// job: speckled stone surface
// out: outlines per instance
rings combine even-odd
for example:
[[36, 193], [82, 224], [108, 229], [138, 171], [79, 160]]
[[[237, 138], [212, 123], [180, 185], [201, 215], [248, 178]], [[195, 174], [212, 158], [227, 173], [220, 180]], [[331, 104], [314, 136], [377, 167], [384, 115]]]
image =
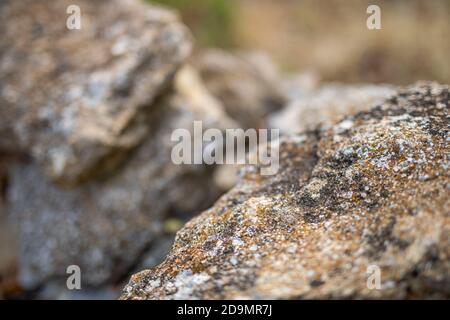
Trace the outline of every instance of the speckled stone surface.
[[[209, 95], [194, 70], [186, 66], [177, 73], [171, 90], [159, 100], [153, 111], [140, 114], [139, 118], [150, 125], [150, 131], [141, 145], [131, 152], [123, 165], [107, 176], [92, 180], [76, 187], [64, 188], [50, 181], [41, 168], [30, 157], [17, 162], [9, 174], [9, 185], [6, 196], [8, 214], [18, 235], [20, 283], [26, 288], [34, 288], [51, 280], [60, 287], [65, 288], [67, 266], [74, 264], [80, 266], [83, 273], [83, 286], [87, 288], [115, 282], [126, 276], [130, 269], [137, 264], [152, 244], [163, 232], [163, 219], [170, 213], [177, 212], [188, 215], [206, 208], [220, 195], [212, 180], [213, 167], [205, 165], [176, 165], [171, 162], [171, 151], [176, 142], [171, 141], [172, 132], [176, 129], [183, 128], [192, 133], [194, 120], [203, 120], [204, 128], [232, 128], [236, 124], [225, 115], [219, 103]], [[165, 253], [160, 251], [154, 259], [162, 259]]]
[[[172, 12], [155, 6], [149, 6], [138, 0], [80, 0], [75, 2], [70, 0], [8, 0], [2, 2], [0, 8], [0, 92], [0, 149], [18, 149], [31, 154], [51, 179], [60, 183], [74, 185], [99, 175], [111, 172], [123, 162], [130, 150], [142, 143], [149, 131], [148, 123], [141, 121], [139, 115], [142, 109], [152, 109], [154, 100], [171, 82], [176, 71], [191, 53], [191, 34]], [[81, 30], [70, 30], [66, 27], [67, 7], [74, 4], [80, 7], [81, 13]]]
[[[165, 262], [155, 268], [135, 274], [124, 290], [122, 299], [202, 299], [271, 298], [275, 299], [318, 298], [450, 298], [450, 244], [449, 113], [450, 87], [431, 83], [410, 86], [369, 111], [350, 116], [330, 128], [316, 130], [288, 137], [279, 142], [281, 168], [276, 176], [266, 177], [259, 176], [255, 167], [248, 167], [242, 181], [211, 208], [189, 222], [177, 235], [175, 243]], [[367, 268], [373, 264], [381, 269], [381, 290], [371, 290], [367, 285]]]

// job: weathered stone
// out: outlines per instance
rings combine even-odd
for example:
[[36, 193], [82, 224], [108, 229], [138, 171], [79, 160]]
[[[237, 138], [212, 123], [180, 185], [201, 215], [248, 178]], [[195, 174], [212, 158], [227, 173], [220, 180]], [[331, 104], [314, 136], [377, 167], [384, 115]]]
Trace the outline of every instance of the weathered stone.
[[[189, 222], [177, 235], [172, 251], [160, 266], [134, 275], [124, 290], [123, 299], [161, 299], [310, 298], [450, 298], [450, 244], [449, 113], [450, 87], [436, 84], [421, 84], [405, 89], [375, 108], [349, 117], [329, 128], [291, 136], [280, 141], [280, 171], [274, 176], [264, 177], [257, 174], [255, 168], [249, 167], [243, 180], [211, 208]], [[379, 266], [381, 273], [381, 290], [372, 290], [368, 284], [368, 266]]]
[[230, 116], [240, 123], [243, 128], [254, 128], [265, 127], [265, 116], [272, 112], [281, 108], [285, 104], [285, 99], [278, 84], [278, 80], [275, 68], [271, 63], [270, 59], [263, 55], [255, 53], [242, 53], [232, 54], [216, 49], [207, 49], [199, 52], [193, 59], [193, 64], [199, 71], [201, 76], [210, 92], [221, 101], [225, 109]]
[[45, 173], [55, 181], [68, 184], [76, 184], [93, 176], [112, 171], [126, 158], [128, 153], [147, 137], [149, 129], [147, 123], [139, 121], [138, 116], [142, 109], [152, 109], [154, 100], [171, 81], [173, 75], [190, 54], [191, 42], [189, 33], [172, 12], [157, 7], [145, 5], [143, 1], [133, 0], [80, 0], [75, 3], [81, 10], [81, 30], [70, 30], [66, 27], [67, 9], [74, 2], [69, 0], [24, 0], [20, 1], [6, 0], [0, 6], [0, 88], [0, 148], [19, 148], [32, 155], [44, 169]]
[[206, 209], [219, 195], [212, 181], [212, 168], [205, 165], [176, 165], [170, 160], [173, 143], [170, 138], [174, 129], [184, 128], [192, 132], [194, 120], [202, 120], [205, 129], [212, 127], [222, 129], [236, 127], [235, 123], [226, 116], [219, 103], [209, 95], [193, 69], [186, 67], [177, 73], [172, 90], [159, 100], [152, 110], [142, 110], [138, 116], [139, 121], [148, 125], [149, 132], [144, 141], [114, 173], [108, 176], [93, 180], [73, 188], [63, 188], [50, 182], [40, 168], [31, 160], [21, 163], [12, 170], [7, 195], [9, 214], [18, 231], [20, 262], [20, 279], [25, 287], [32, 288], [50, 279], [60, 279], [60, 285], [65, 286], [66, 267], [73, 264], [80, 266], [83, 273], [83, 287], [97, 286], [106, 282], [111, 283], [118, 280], [139, 261], [140, 256], [145, 253], [155, 238], [161, 235], [163, 217], [170, 212], [189, 214], [193, 210]]
[[7, 220], [3, 206], [0, 200], [0, 299], [2, 299], [6, 296], [12, 294], [15, 290], [17, 286], [17, 282], [15, 277], [16, 265], [16, 254], [14, 238], [11, 233], [10, 227]]
[[243, 165], [224, 164], [219, 166], [215, 169], [213, 178], [216, 185], [224, 192], [228, 191], [235, 186], [239, 179], [239, 173]]
[[[289, 94], [294, 98], [282, 111], [274, 114], [269, 120], [269, 126], [275, 128], [279, 128], [282, 133], [296, 133], [313, 129], [319, 124], [325, 125], [332, 125], [343, 117], [361, 111], [366, 111], [371, 107], [383, 101], [396, 92], [393, 87], [385, 85], [354, 85], [328, 84], [314, 90], [306, 90], [302, 94], [300, 91], [296, 97], [294, 93]], [[299, 91], [298, 87], [290, 90]]]
[[281, 81], [281, 85], [283, 93], [289, 101], [297, 100], [309, 95], [320, 87], [320, 78], [318, 74], [312, 71], [307, 71], [302, 73], [288, 75], [284, 77]]
[[7, 174], [9, 166], [9, 163], [15, 161], [15, 156], [0, 153], [0, 299], [4, 298], [4, 297], [13, 293], [17, 287], [17, 282], [15, 277], [17, 260], [16, 262], [16, 247], [13, 235], [11, 232], [11, 226], [9, 225], [6, 213], [6, 201], [5, 196], [7, 185]]

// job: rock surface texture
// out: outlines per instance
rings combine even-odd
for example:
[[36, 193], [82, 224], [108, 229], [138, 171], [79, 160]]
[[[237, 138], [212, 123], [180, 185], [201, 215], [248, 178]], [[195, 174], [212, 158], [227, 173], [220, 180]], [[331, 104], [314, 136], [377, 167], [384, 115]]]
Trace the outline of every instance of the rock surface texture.
[[27, 287], [33, 287], [51, 278], [64, 276], [67, 265], [75, 264], [83, 268], [83, 284], [93, 286], [118, 279], [135, 263], [156, 237], [161, 236], [163, 218], [170, 212], [190, 213], [205, 208], [215, 200], [219, 194], [212, 181], [212, 167], [201, 165], [175, 165], [170, 161], [172, 148], [171, 135], [174, 129], [184, 128], [192, 132], [194, 120], [203, 119], [205, 128], [227, 128], [233, 126], [233, 122], [226, 117], [218, 104], [208, 95], [191, 70], [187, 68], [180, 71], [176, 77], [173, 91], [159, 101], [158, 111], [142, 116], [151, 126], [150, 133], [143, 142], [128, 158], [125, 164], [112, 175], [101, 179], [95, 179], [73, 188], [62, 188], [49, 181], [39, 166], [32, 161], [21, 161], [11, 172], [7, 197], [10, 217], [18, 231], [21, 275], [21, 281]]
[[[371, 110], [348, 117], [331, 127], [291, 136], [280, 140], [280, 170], [275, 176], [262, 177], [249, 167], [242, 181], [211, 208], [189, 222], [177, 235], [175, 243], [165, 262], [153, 269], [135, 274], [124, 290], [123, 299], [202, 299], [271, 298], [275, 299], [318, 298], [378, 298], [450, 298], [450, 253], [449, 104], [450, 95], [449, 87], [431, 83], [423, 83], [404, 89]], [[371, 290], [367, 283], [369, 266], [379, 267], [381, 278], [381, 290]]]
[[32, 155], [52, 180], [66, 184], [77, 184], [88, 179], [93, 175], [99, 175], [112, 170], [119, 165], [129, 151], [140, 144], [148, 134], [148, 124], [138, 117], [142, 109], [151, 109], [155, 98], [167, 87], [176, 71], [189, 55], [191, 50], [191, 38], [189, 32], [170, 11], [148, 6], [137, 0], [102, 0], [96, 1], [82, 0], [75, 2], [81, 9], [81, 30], [70, 30], [66, 27], [67, 9], [74, 1], [28, 0], [18, 1], [9, 0], [1, 2], [0, 11], [0, 27], [2, 34], [0, 41], [0, 148], [20, 147]]

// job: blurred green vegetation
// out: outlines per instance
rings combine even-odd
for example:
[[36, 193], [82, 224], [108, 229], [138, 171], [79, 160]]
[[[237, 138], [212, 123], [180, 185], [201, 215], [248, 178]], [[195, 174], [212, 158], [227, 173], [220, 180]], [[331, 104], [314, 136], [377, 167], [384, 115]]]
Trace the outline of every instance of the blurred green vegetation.
[[233, 45], [232, 27], [233, 23], [233, 6], [230, 0], [145, 0], [151, 3], [157, 3], [177, 9], [181, 15], [184, 22], [190, 27], [194, 34], [199, 45], [205, 46], [228, 47]]

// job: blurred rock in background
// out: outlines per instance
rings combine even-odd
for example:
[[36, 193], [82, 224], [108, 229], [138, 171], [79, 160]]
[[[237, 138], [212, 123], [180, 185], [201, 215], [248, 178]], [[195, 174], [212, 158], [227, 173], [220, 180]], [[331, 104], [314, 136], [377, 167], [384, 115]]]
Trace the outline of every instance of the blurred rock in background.
[[229, 115], [237, 120], [243, 128], [266, 128], [265, 117], [272, 112], [281, 109], [285, 103], [285, 98], [282, 94], [279, 76], [275, 66], [268, 56], [261, 53], [247, 53], [233, 54], [216, 49], [209, 49], [200, 52], [194, 56], [193, 65], [197, 68], [209, 91], [221, 101], [225, 109]]
[[19, 287], [16, 277], [17, 267], [16, 255], [17, 251], [14, 234], [11, 232], [11, 228], [6, 212], [6, 194], [8, 179], [8, 162], [12, 160], [12, 159], [4, 154], [0, 153], [0, 299], [5, 298], [3, 297], [14, 295]]
[[114, 1], [82, 1], [77, 4], [83, 8], [83, 22], [81, 30], [68, 30], [64, 22], [66, 9], [72, 2], [68, 1], [55, 2], [26, 0], [22, 1], [7, 1], [1, 6], [0, 18], [3, 35], [1, 39], [1, 66], [0, 81], [2, 88], [0, 99], [3, 109], [0, 125], [3, 131], [10, 129], [0, 137], [0, 145], [17, 140], [17, 147], [29, 153], [44, 169], [48, 177], [62, 184], [76, 184], [90, 179], [94, 175], [107, 174], [120, 164], [131, 150], [140, 144], [148, 133], [149, 125], [142, 120], [139, 113], [144, 110], [151, 111], [154, 100], [170, 83], [175, 72], [191, 53], [191, 39], [189, 31], [178, 21], [175, 14], [158, 8], [147, 8], [138, 0]]
[[284, 110], [273, 115], [269, 120], [270, 126], [274, 128], [279, 128], [283, 134], [296, 133], [308, 130], [312, 130], [320, 124], [326, 126], [332, 125], [346, 115], [368, 110], [375, 105], [379, 104], [396, 92], [394, 86], [382, 85], [356, 85], [328, 84], [306, 93], [300, 94], [300, 97], [296, 98], [289, 102]]

